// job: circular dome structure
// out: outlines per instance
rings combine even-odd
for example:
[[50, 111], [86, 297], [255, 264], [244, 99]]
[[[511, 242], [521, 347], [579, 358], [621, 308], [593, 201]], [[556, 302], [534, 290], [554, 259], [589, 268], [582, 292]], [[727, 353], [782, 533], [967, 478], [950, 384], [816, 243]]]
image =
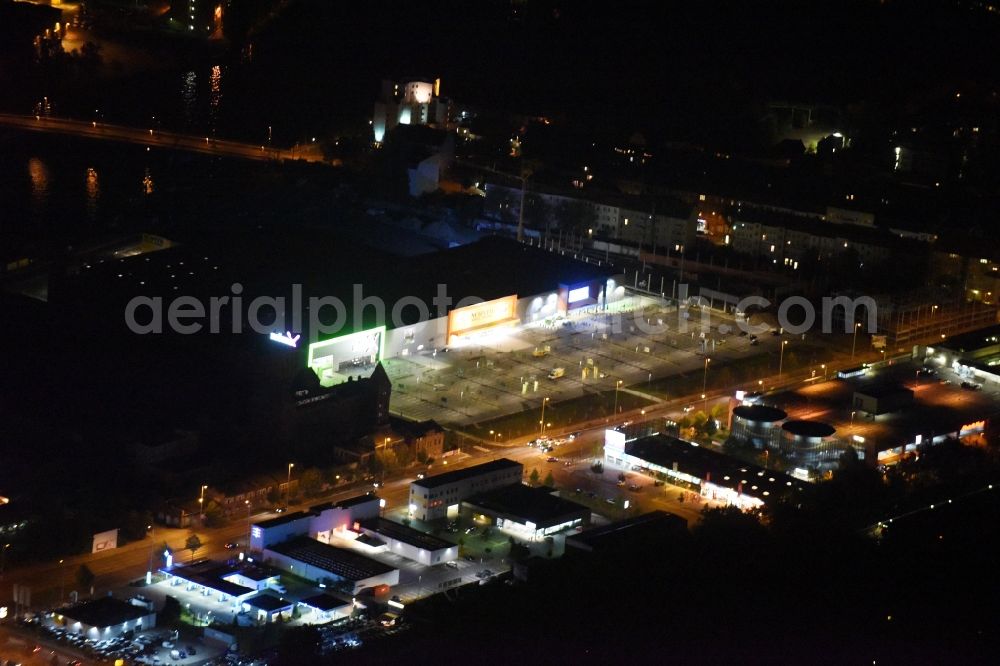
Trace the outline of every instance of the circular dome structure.
[[835, 438], [836, 430], [833, 426], [819, 421], [805, 420], [790, 420], [782, 424], [782, 450], [790, 462], [800, 467], [815, 470], [834, 468], [838, 463], [842, 451]]
[[761, 405], [741, 405], [734, 408], [732, 414], [731, 435], [735, 442], [748, 445], [758, 450], [775, 447], [781, 431], [778, 427], [779, 422], [787, 416], [785, 412], [777, 408]]
[[736, 418], [746, 421], [757, 423], [774, 423], [784, 419], [788, 416], [783, 410], [765, 405], [742, 405], [734, 408], [733, 413]]
[[812, 440], [826, 438], [834, 435], [836, 431], [834, 427], [822, 422], [809, 420], [791, 420], [785, 422], [782, 426], [782, 430], [791, 435], [797, 438], [808, 439]]

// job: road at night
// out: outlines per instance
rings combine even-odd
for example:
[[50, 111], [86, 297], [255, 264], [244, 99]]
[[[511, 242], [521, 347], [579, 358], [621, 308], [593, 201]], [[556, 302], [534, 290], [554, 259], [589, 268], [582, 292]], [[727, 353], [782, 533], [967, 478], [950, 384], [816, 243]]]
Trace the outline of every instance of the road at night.
[[321, 163], [325, 162], [321, 152], [315, 144], [289, 149], [181, 134], [153, 129], [143, 129], [97, 122], [88, 122], [61, 118], [0, 114], [0, 126], [32, 131], [71, 135], [86, 138], [122, 142], [145, 146], [211, 155], [265, 161], [296, 160]]

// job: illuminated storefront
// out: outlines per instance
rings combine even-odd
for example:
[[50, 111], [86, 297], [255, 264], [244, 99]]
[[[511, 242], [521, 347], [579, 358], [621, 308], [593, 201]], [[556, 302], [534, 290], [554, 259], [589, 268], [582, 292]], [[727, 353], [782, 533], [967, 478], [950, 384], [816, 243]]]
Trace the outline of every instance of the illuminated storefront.
[[561, 285], [560, 289], [561, 309], [566, 312], [570, 312], [574, 310], [598, 304], [601, 293], [601, 283], [597, 282], [590, 282], [590, 283], [571, 285]]
[[386, 330], [385, 325], [370, 329], [365, 330], [310, 344], [308, 350], [308, 366], [316, 373], [324, 387], [334, 386], [345, 382], [351, 377], [367, 378], [383, 356]]
[[454, 345], [463, 339], [472, 337], [490, 331], [501, 328], [510, 328], [519, 322], [516, 311], [517, 305], [517, 295], [511, 295], [505, 297], [460, 308], [449, 312], [448, 319], [448, 336], [449, 344]]

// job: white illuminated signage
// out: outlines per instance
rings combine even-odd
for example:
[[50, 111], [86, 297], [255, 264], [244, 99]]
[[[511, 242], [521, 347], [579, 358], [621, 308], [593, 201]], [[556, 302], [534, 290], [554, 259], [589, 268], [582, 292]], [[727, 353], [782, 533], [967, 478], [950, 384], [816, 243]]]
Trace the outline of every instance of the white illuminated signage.
[[301, 336], [300, 334], [293, 335], [287, 331], [284, 333], [271, 332], [269, 337], [271, 341], [277, 342], [287, 346], [295, 348]]
[[590, 286], [585, 286], [569, 290], [568, 295], [568, 303], [572, 304], [590, 298]]

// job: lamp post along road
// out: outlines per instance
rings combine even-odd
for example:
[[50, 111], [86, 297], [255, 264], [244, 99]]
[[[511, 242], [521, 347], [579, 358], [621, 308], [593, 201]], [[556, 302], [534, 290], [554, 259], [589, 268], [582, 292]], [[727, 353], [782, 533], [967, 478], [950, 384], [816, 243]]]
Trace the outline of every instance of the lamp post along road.
[[251, 529], [251, 524], [250, 520], [251, 516], [251, 504], [249, 500], [244, 500], [247, 511], [247, 538], [245, 551], [249, 557], [249, 555], [251, 548], [251, 538], [252, 534]]
[[155, 542], [155, 532], [152, 524], [146, 526], [149, 533], [150, 539], [150, 545], [147, 569], [145, 581], [148, 586], [152, 583], [152, 567], [153, 553]]
[[205, 519], [204, 506], [204, 495], [208, 485], [203, 485], [200, 487], [199, 506], [199, 519], [202, 526], [204, 526]]
[[545, 427], [545, 407], [550, 398], [545, 396], [542, 401], [541, 407], [540, 426], [540, 437], [544, 437]]
[[707, 411], [707, 374], [708, 366], [712, 358], [706, 357], [704, 362], [703, 381], [702, 400], [703, 398], [703, 411]]

